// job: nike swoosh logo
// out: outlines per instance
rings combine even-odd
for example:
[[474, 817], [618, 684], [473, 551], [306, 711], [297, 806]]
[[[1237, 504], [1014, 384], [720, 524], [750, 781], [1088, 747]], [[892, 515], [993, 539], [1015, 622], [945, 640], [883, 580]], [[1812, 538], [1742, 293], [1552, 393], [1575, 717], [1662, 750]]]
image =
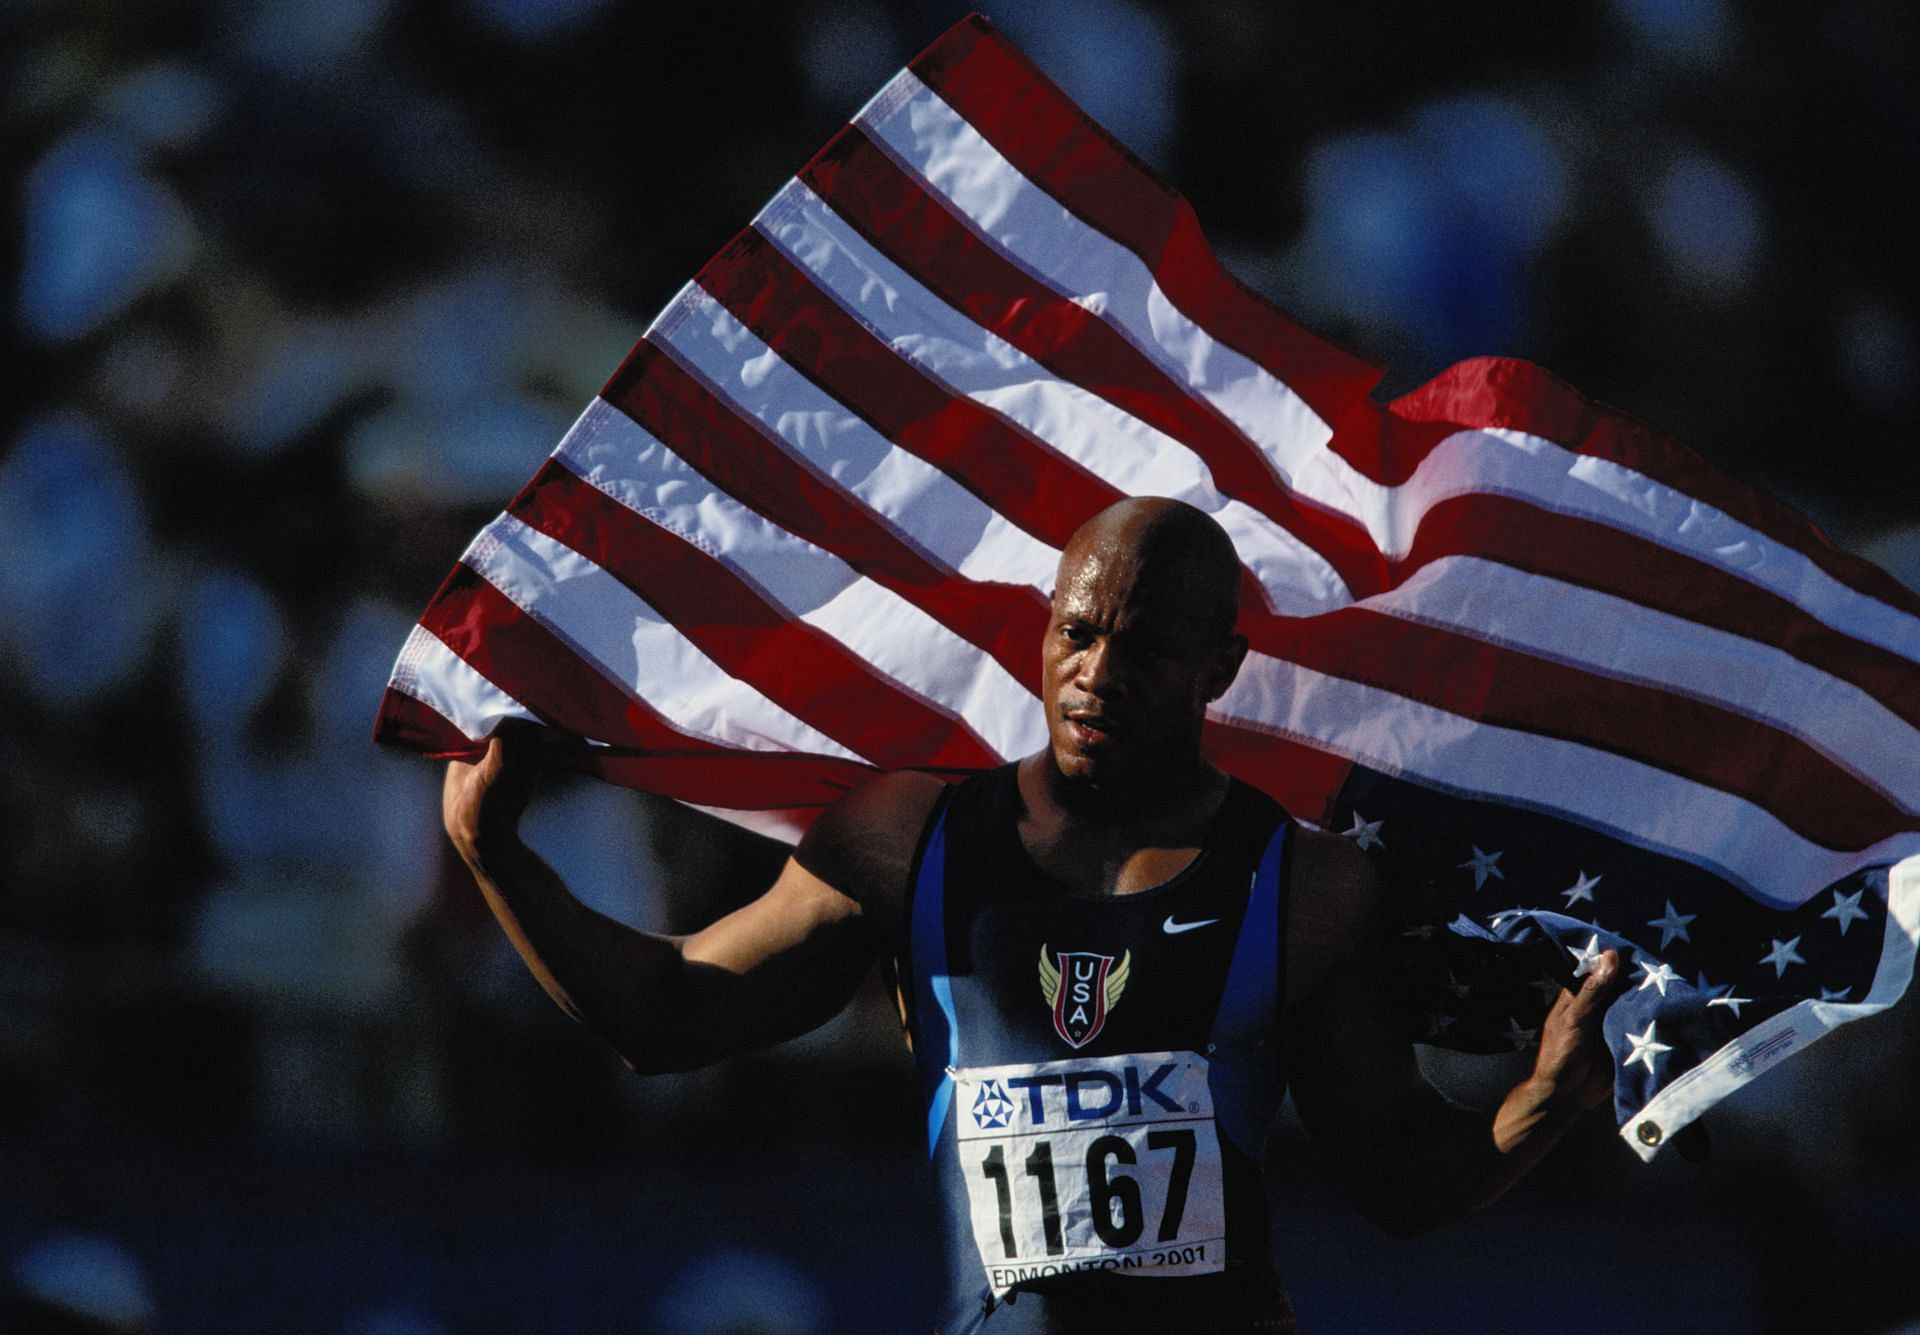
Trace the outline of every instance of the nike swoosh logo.
[[1183, 933], [1217, 923], [1222, 920], [1216, 918], [1180, 923], [1170, 915], [1162, 923], [1163, 932], [1170, 935]]

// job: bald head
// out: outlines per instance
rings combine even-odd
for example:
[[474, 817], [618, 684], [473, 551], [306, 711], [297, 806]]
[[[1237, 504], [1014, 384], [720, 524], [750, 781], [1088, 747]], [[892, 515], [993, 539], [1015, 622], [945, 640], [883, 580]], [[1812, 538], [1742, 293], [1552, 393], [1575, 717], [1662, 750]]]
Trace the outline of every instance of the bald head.
[[1230, 687], [1248, 647], [1245, 639], [1234, 634], [1241, 569], [1229, 538], [1211, 518], [1187, 504], [1162, 498], [1133, 498], [1103, 509], [1074, 532], [1060, 561], [1042, 660], [1054, 775], [1065, 782], [1147, 797], [1174, 777], [1207, 773], [1200, 743], [1207, 708]]
[[1132, 497], [1116, 502], [1092, 516], [1076, 530], [1063, 553], [1057, 572], [1056, 597], [1100, 570], [1129, 569], [1136, 599], [1146, 599], [1177, 609], [1198, 622], [1203, 634], [1230, 636], [1237, 619], [1240, 571], [1237, 555], [1225, 531], [1206, 513], [1181, 501], [1159, 497]]

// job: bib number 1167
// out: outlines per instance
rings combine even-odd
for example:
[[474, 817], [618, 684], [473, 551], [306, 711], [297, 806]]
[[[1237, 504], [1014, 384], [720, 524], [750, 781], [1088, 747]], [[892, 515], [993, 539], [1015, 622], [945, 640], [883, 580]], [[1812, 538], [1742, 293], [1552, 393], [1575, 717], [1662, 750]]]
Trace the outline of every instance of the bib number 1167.
[[[1138, 1179], [1115, 1169], [1140, 1162], [1133, 1145], [1120, 1135], [1108, 1134], [1095, 1137], [1087, 1147], [1083, 1164], [1092, 1231], [1110, 1248], [1128, 1249], [1140, 1240], [1147, 1220]], [[1169, 1171], [1162, 1175], [1167, 1186], [1154, 1236], [1158, 1242], [1178, 1240], [1195, 1162], [1196, 1136], [1191, 1127], [1147, 1131], [1144, 1145], [1149, 1152], [1171, 1154]], [[1036, 1184], [1042, 1239], [1047, 1256], [1062, 1256], [1066, 1251], [1052, 1142], [1038, 1139], [1024, 1158], [1023, 1170]], [[996, 1191], [1000, 1241], [1007, 1261], [1020, 1258], [1014, 1223], [1014, 1193], [1008, 1170], [1005, 1144], [994, 1143], [979, 1166]]]
[[995, 1293], [1025, 1281], [1070, 1271], [1100, 1269], [1135, 1274], [1190, 1274], [1221, 1270], [1225, 1265], [1221, 1154], [1204, 1057], [1185, 1051], [955, 1070], [955, 1132], [975, 1243]]

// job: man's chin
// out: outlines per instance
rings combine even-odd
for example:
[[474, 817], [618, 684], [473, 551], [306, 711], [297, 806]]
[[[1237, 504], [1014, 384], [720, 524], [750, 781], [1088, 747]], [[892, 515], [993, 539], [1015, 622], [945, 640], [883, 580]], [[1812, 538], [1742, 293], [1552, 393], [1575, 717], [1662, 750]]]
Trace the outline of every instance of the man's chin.
[[1056, 746], [1053, 751], [1055, 767], [1062, 777], [1071, 782], [1093, 785], [1126, 781], [1132, 767], [1127, 764], [1125, 754], [1109, 740], [1089, 747]]

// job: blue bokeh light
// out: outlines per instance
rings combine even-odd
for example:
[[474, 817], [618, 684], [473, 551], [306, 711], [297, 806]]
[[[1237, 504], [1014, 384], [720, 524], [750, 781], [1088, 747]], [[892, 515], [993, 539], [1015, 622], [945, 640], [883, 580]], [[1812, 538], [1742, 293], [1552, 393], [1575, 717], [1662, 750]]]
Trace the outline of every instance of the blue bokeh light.
[[1701, 152], [1685, 152], [1670, 162], [1648, 203], [1649, 218], [1665, 256], [1676, 272], [1698, 289], [1710, 293], [1731, 291], [1747, 283], [1759, 258], [1764, 231], [1760, 202], [1744, 178], [1724, 163]]
[[1084, 109], [1128, 147], [1157, 167], [1166, 169], [1176, 127], [1175, 52], [1164, 22], [1153, 13], [1121, 0], [1028, 0], [995, 7], [992, 19]]
[[178, 620], [179, 682], [198, 735], [215, 745], [231, 736], [263, 702], [285, 662], [290, 644], [285, 619], [273, 596], [243, 572], [223, 567], [206, 571], [183, 600]]
[[161, 612], [154, 560], [147, 543], [147, 521], [133, 480], [116, 452], [90, 423], [78, 416], [63, 415], [30, 422], [0, 467], [0, 529], [10, 536], [8, 559], [0, 564], [0, 635], [10, 648], [25, 684], [43, 700], [61, 706], [78, 705], [126, 680], [137, 667]]
[[150, 65], [121, 81], [106, 96], [102, 107], [110, 121], [147, 145], [172, 149], [188, 145], [208, 131], [226, 111], [228, 89], [206, 73], [178, 63], [164, 62]]
[[535, 41], [558, 35], [583, 24], [606, 5], [606, 0], [467, 0], [475, 15], [498, 30], [522, 40]]
[[148, 173], [138, 152], [120, 135], [101, 129], [81, 129], [56, 143], [27, 176], [25, 246], [18, 309], [23, 326], [43, 339], [65, 341], [80, 338], [121, 312], [146, 290], [177, 273], [193, 249], [192, 223], [171, 190]]

